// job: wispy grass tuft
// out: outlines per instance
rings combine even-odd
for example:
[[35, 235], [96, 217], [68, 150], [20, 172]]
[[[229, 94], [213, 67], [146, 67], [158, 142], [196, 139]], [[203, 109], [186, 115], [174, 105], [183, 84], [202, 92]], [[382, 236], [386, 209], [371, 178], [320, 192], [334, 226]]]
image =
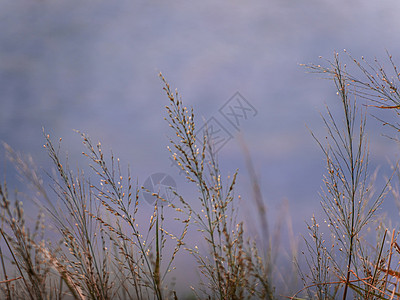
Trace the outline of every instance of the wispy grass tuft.
[[324, 177], [324, 188], [321, 194], [322, 199], [321, 204], [326, 217], [325, 222], [330, 232], [332, 241], [331, 245], [320, 231], [320, 226], [313, 216], [312, 223], [308, 225], [312, 242], [305, 241], [310, 254], [307, 262], [310, 272], [310, 283], [305, 283], [308, 288], [309, 295], [321, 299], [334, 299], [340, 297], [347, 300], [349, 288], [353, 290], [353, 296], [359, 297], [363, 299], [371, 299], [376, 296], [372, 287], [379, 286], [383, 279], [383, 273], [378, 267], [381, 260], [385, 259], [382, 250], [384, 243], [375, 247], [367, 247], [368, 239], [365, 235], [370, 227], [377, 219], [377, 212], [383, 201], [388, 190], [390, 179], [378, 194], [374, 193], [374, 174], [369, 172], [368, 165], [368, 143], [365, 130], [366, 126], [366, 113], [349, 94], [350, 83], [348, 74], [340, 62], [337, 53], [335, 58], [328, 68], [313, 65], [308, 67], [315, 71], [329, 74], [334, 81], [343, 112], [341, 124], [337, 122], [331, 111], [327, 107], [327, 117], [323, 117], [323, 121], [328, 132], [326, 142], [322, 142], [313, 135], [326, 157], [327, 173]]
[[[164, 77], [160, 74], [168, 100], [166, 119], [174, 135], [170, 140], [169, 150], [194, 191], [190, 200], [174, 192], [178, 200], [171, 203], [156, 193], [152, 194], [156, 199], [147, 221], [143, 221], [140, 191], [151, 192], [140, 186], [128, 167], [112, 154], [106, 156], [100, 143], [93, 143], [86, 134], [78, 132], [82, 139], [87, 166], [71, 169], [61, 150], [61, 139], [55, 144], [48, 134], [44, 134], [45, 148], [55, 168], [54, 172], [47, 172], [51, 182], [50, 189], [45, 186], [31, 158], [22, 156], [5, 144], [9, 159], [34, 192], [24, 197], [42, 207], [35, 221], [25, 214], [20, 194], [9, 195], [6, 179], [0, 186], [0, 299], [178, 299], [171, 274], [175, 273], [175, 260], [183, 250], [188, 251], [196, 261], [200, 279], [192, 285], [194, 295], [199, 299], [275, 299], [283, 296], [282, 288], [291, 284], [293, 267], [282, 275], [278, 266], [278, 255], [285, 251], [292, 260], [296, 260], [297, 243], [289, 221], [289, 242], [292, 249], [282, 249], [281, 234], [285, 213], [271, 232], [267, 216], [267, 208], [261, 193], [261, 189], [248, 149], [244, 152], [256, 208], [259, 214], [259, 237], [251, 236], [240, 217], [236, 187], [238, 171], [225, 178], [219, 164], [212, 137], [208, 130], [198, 133], [194, 110], [186, 108], [177, 91], [172, 91]], [[399, 112], [400, 98], [396, 83], [400, 78], [391, 56], [389, 58], [396, 76], [391, 78], [379, 63], [374, 66], [354, 61], [368, 81], [363, 81], [349, 74], [336, 55], [328, 67], [309, 65], [309, 70], [329, 75], [336, 87], [342, 114], [338, 117], [328, 108], [322, 119], [327, 131], [326, 140], [319, 139], [312, 133], [323, 153], [328, 168], [323, 180], [321, 205], [326, 219], [320, 224], [314, 216], [307, 225], [310, 236], [305, 239], [305, 268], [297, 264], [305, 287], [290, 298], [297, 299], [298, 294], [310, 299], [400, 299], [400, 249], [397, 232], [378, 212], [388, 191], [398, 200], [400, 194], [391, 177], [378, 193], [375, 188], [376, 172], [370, 172], [368, 143], [366, 128], [368, 106]], [[187, 241], [186, 236], [190, 227], [196, 228], [202, 238], [194, 243]], [[361, 105], [355, 100], [361, 97], [374, 101], [373, 105]], [[398, 123], [387, 123], [393, 128], [399, 129]], [[400, 178], [398, 168], [394, 167], [394, 173]]]
[[207, 130], [203, 136], [196, 135], [196, 128], [193, 109], [189, 110], [184, 106], [177, 91], [173, 92], [164, 77], [159, 74], [165, 85], [164, 89], [169, 99], [169, 103], [166, 107], [168, 114], [167, 120], [169, 125], [176, 134], [176, 139], [170, 139], [171, 146], [170, 150], [173, 158], [178, 164], [188, 180], [196, 185], [198, 192], [198, 200], [201, 205], [201, 211], [196, 210], [193, 205], [181, 197], [179, 197], [182, 210], [191, 216], [199, 231], [203, 234], [204, 240], [208, 248], [208, 253], [204, 253], [196, 246], [187, 249], [196, 258], [199, 268], [205, 279], [203, 291], [204, 295], [212, 299], [241, 299], [254, 297], [262, 299], [274, 299], [274, 294], [268, 261], [269, 257], [265, 257], [259, 252], [255, 243], [247, 239], [242, 222], [238, 222], [236, 218], [237, 213], [234, 192], [237, 176], [237, 172], [227, 178], [227, 183], [223, 182], [217, 156], [213, 148], [212, 140]]

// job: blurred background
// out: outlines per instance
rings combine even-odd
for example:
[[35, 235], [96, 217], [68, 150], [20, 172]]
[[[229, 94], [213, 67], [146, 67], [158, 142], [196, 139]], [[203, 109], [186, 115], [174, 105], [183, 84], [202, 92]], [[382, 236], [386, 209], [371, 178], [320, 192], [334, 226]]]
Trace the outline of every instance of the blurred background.
[[[164, 119], [167, 100], [158, 72], [162, 72], [173, 89], [178, 88], [186, 106], [194, 108], [198, 127], [213, 117], [225, 128], [231, 138], [218, 152], [222, 172], [227, 175], [239, 168], [238, 193], [246, 201], [251, 201], [252, 193], [241, 144], [246, 144], [256, 169], [271, 223], [285, 198], [296, 236], [305, 232], [304, 220], [309, 220], [313, 213], [320, 214], [319, 193], [325, 166], [324, 156], [310, 134], [310, 129], [323, 139], [325, 132], [319, 113], [324, 112], [326, 103], [335, 112], [341, 113], [333, 82], [308, 74], [302, 63], [324, 64], [326, 59], [332, 59], [335, 50], [353, 68], [343, 48], [357, 58], [386, 60], [386, 48], [399, 61], [400, 2], [395, 0], [368, 1], [322, 0], [294, 1], [287, 0], [225, 1], [114, 1], [38, 0], [14, 1], [1, 0], [0, 7], [0, 139], [18, 151], [31, 155], [39, 167], [47, 170], [52, 167], [43, 145], [42, 127], [56, 140], [62, 136], [63, 151], [68, 154], [71, 167], [83, 167], [86, 163], [81, 154], [83, 147], [77, 130], [87, 133], [94, 142], [101, 141], [106, 150], [111, 151], [132, 168], [132, 173], [142, 185], [151, 174], [162, 172], [174, 178], [178, 192], [193, 196], [196, 188], [188, 184], [169, 159], [168, 136], [173, 136]], [[380, 168], [378, 178], [390, 176], [390, 162], [396, 163], [397, 144], [381, 135], [393, 133], [371, 117], [368, 124], [372, 170]], [[237, 91], [255, 110], [236, 127], [220, 114], [220, 110]], [[11, 187], [19, 187], [18, 178], [10, 165], [5, 172]], [[392, 198], [383, 205], [393, 218], [399, 217]], [[242, 205], [244, 219], [254, 220], [252, 205]], [[1, 147], [0, 158], [3, 170], [5, 151]], [[182, 285], [191, 280], [176, 275]], [[151, 207], [145, 203], [143, 210], [151, 214]]]

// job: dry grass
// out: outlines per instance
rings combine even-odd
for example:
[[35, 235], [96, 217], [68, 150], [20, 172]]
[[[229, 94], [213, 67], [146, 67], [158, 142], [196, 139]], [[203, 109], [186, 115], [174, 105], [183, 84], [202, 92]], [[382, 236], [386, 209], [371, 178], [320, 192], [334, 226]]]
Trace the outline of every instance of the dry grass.
[[[331, 111], [327, 108], [327, 117], [323, 117], [323, 121], [328, 131], [326, 141], [322, 142], [314, 136], [326, 157], [327, 173], [324, 178], [324, 187], [321, 194], [322, 199], [321, 203], [326, 217], [325, 224], [330, 235], [330, 241], [321, 231], [321, 227], [314, 217], [308, 227], [311, 237], [305, 241], [309, 253], [306, 259], [309, 271], [302, 275], [306, 293], [309, 298], [326, 299], [346, 298], [369, 299], [393, 299], [396, 294], [393, 281], [388, 278], [397, 273], [390, 269], [397, 234], [395, 230], [388, 232], [387, 226], [377, 213], [388, 191], [392, 189], [392, 177], [387, 180], [386, 184], [378, 193], [374, 190], [376, 173], [370, 172], [368, 168], [368, 143], [365, 130], [367, 116], [365, 111], [368, 106], [387, 109], [398, 109], [398, 106], [382, 105], [390, 101], [396, 103], [396, 88], [394, 83], [386, 74], [383, 68], [378, 64], [378, 71], [370, 65], [367, 66], [377, 74], [372, 75], [362, 64], [354, 60], [368, 80], [363, 81], [347, 73], [346, 67], [341, 65], [338, 54], [336, 54], [333, 62], [328, 61], [329, 66], [311, 65], [307, 66], [311, 71], [328, 75], [335, 83], [338, 95], [343, 108], [342, 123], [337, 122]], [[355, 99], [360, 96], [381, 105], [359, 105]], [[392, 237], [388, 248], [386, 239], [388, 235]], [[391, 57], [389, 58], [395, 70], [397, 70]], [[369, 242], [375, 237], [375, 244]], [[395, 287], [398, 281], [394, 280]]]
[[[0, 254], [0, 298], [8, 299], [178, 299], [170, 274], [174, 272], [175, 259], [183, 251], [190, 253], [197, 263], [200, 279], [192, 288], [195, 296], [200, 299], [274, 299], [283, 296], [282, 291], [274, 289], [280, 278], [289, 286], [288, 274], [281, 274], [277, 265], [278, 252], [286, 251], [295, 260], [297, 246], [291, 233], [292, 249], [282, 249], [280, 245], [280, 229], [283, 223], [277, 223], [275, 232], [270, 232], [266, 206], [261, 194], [261, 190], [248, 150], [244, 151], [259, 219], [261, 240], [251, 238], [239, 216], [235, 189], [238, 171], [223, 179], [211, 138], [207, 131], [201, 137], [196, 133], [195, 112], [185, 107], [177, 91], [173, 92], [164, 77], [160, 74], [168, 100], [166, 119], [174, 135], [170, 140], [169, 150], [197, 196], [198, 202], [194, 204], [175, 192], [178, 201], [170, 204], [157, 193], [152, 213], [147, 223], [139, 222], [140, 206], [139, 194], [141, 189], [117, 157], [104, 155], [101, 143], [94, 144], [85, 134], [80, 133], [84, 147], [83, 154], [91, 167], [72, 170], [61, 154], [61, 139], [54, 145], [49, 135], [45, 134], [45, 147], [55, 167], [50, 190], [45, 188], [31, 158], [24, 157], [5, 145], [10, 160], [34, 191], [30, 199], [43, 207], [34, 223], [28, 222], [17, 192], [12, 198], [8, 192], [6, 180], [0, 186], [1, 233]], [[376, 299], [400, 299], [400, 248], [397, 241], [398, 233], [387, 225], [376, 213], [389, 190], [397, 199], [400, 194], [391, 177], [379, 192], [375, 192], [375, 174], [368, 169], [368, 143], [365, 132], [367, 117], [366, 110], [353, 99], [354, 94], [375, 101], [374, 107], [398, 112], [400, 99], [396, 85], [380, 65], [367, 68], [355, 61], [368, 81], [357, 80], [347, 72], [336, 55], [328, 67], [308, 66], [311, 70], [329, 75], [335, 83], [343, 113], [339, 118], [328, 109], [323, 121], [327, 129], [327, 139], [323, 142], [315, 137], [326, 159], [327, 169], [321, 194], [321, 204], [326, 217], [325, 225], [320, 225], [314, 216], [307, 225], [311, 237], [305, 239], [305, 268], [298, 267], [305, 287], [290, 298], [331, 299], [341, 298]], [[184, 240], [190, 227], [196, 228], [204, 240], [195, 245]], [[165, 221], [166, 215], [175, 217], [174, 230]], [[400, 78], [391, 56], [389, 58], [400, 82]], [[398, 124], [389, 124], [397, 130]]]
[[[57, 171], [50, 176], [53, 184], [50, 192], [45, 188], [31, 159], [27, 159], [5, 145], [9, 158], [20, 173], [35, 191], [34, 202], [44, 207], [44, 211], [38, 218], [34, 233], [31, 233], [22, 210], [22, 202], [15, 199], [15, 208], [11, 208], [6, 182], [0, 186], [0, 194], [2, 198], [2, 235], [7, 249], [11, 256], [8, 263], [1, 247], [0, 252], [4, 280], [0, 285], [3, 296], [9, 299], [29, 298], [36, 299], [71, 298], [80, 299], [177, 299], [176, 292], [167, 277], [174, 268], [174, 259], [183, 248], [195, 257], [202, 276], [200, 286], [193, 289], [198, 298], [225, 299], [274, 298], [269, 258], [263, 250], [260, 254], [256, 244], [245, 235], [243, 223], [236, 220], [236, 208], [234, 190], [237, 173], [228, 179], [227, 184], [223, 184], [217, 159], [208, 136], [196, 137], [193, 110], [190, 114], [176, 94], [172, 93], [165, 80], [161, 75], [169, 101], [167, 120], [178, 138], [178, 142], [171, 140], [171, 152], [189, 181], [195, 183], [202, 208], [199, 212], [178, 194], [179, 203], [166, 205], [160, 195], [154, 194], [157, 198], [148, 224], [138, 224], [140, 187], [132, 179], [129, 169], [124, 170], [118, 158], [105, 156], [100, 143], [94, 144], [85, 134], [80, 133], [85, 149], [83, 154], [87, 159], [92, 172], [90, 177], [82, 169], [72, 170], [67, 160], [61, 158], [61, 139], [54, 145], [49, 135], [45, 134], [45, 148]], [[194, 226], [203, 234], [206, 251], [201, 250], [195, 245], [186, 244], [184, 239], [189, 226]], [[176, 217], [180, 225], [180, 234], [176, 235], [164, 225], [164, 217], [167, 212]], [[44, 238], [49, 231], [44, 222], [44, 214], [56, 230], [60, 242], [54, 244]], [[10, 268], [9, 262], [17, 267], [12, 277], [8, 273]], [[201, 149], [197, 145], [197, 138], [203, 139]]]
[[201, 232], [208, 247], [208, 254], [201, 253], [197, 248], [188, 248], [188, 250], [196, 259], [201, 272], [205, 280], [202, 291], [202, 297], [206, 296], [213, 299], [244, 299], [255, 297], [262, 299], [270, 299], [274, 298], [269, 261], [269, 257], [259, 252], [256, 244], [250, 240], [246, 241], [242, 222], [236, 222], [236, 208], [234, 198], [234, 189], [236, 181], [237, 172], [227, 179], [227, 184], [223, 183], [218, 162], [210, 137], [207, 132], [204, 136], [196, 136], [195, 131], [194, 113], [182, 105], [178, 92], [173, 93], [164, 77], [160, 75], [165, 84], [165, 90], [170, 101], [167, 107], [169, 125], [177, 135], [177, 142], [171, 138], [171, 154], [181, 168], [189, 182], [194, 183], [197, 187], [202, 210], [197, 212], [188, 201], [179, 196], [181, 209], [192, 217], [193, 221]]

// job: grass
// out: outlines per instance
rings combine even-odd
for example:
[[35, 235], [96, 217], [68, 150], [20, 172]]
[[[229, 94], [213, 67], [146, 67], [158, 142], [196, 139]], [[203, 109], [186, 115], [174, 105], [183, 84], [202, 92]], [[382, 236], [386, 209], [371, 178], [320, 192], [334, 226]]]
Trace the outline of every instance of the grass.
[[[319, 230], [319, 226], [314, 217], [308, 226], [314, 243], [305, 242], [312, 255], [307, 261], [312, 276], [311, 281], [316, 287], [316, 293], [320, 299], [341, 297], [346, 300], [349, 288], [358, 292], [363, 299], [369, 299], [373, 293], [370, 286], [376, 286], [380, 280], [381, 272], [375, 267], [383, 257], [378, 245], [369, 249], [364, 246], [368, 243], [363, 232], [367, 231], [369, 223], [376, 219], [376, 212], [381, 205], [387, 192], [390, 183], [390, 179], [380, 192], [374, 194], [374, 176], [368, 171], [368, 144], [365, 131], [366, 125], [366, 114], [349, 93], [349, 86], [345, 70], [341, 65], [337, 54], [334, 61], [330, 65], [329, 73], [333, 79], [342, 105], [343, 117], [342, 125], [337, 123], [329, 108], [327, 108], [327, 117], [322, 118], [327, 130], [327, 137], [325, 145], [313, 135], [326, 157], [327, 173], [324, 177], [324, 187], [321, 194], [321, 203], [332, 239], [331, 245], [327, 246]], [[364, 281], [351, 282], [353, 273], [363, 277]], [[327, 285], [332, 279], [332, 275], [340, 279], [337, 284]], [[338, 291], [343, 286], [342, 296]]]
[[[56, 143], [45, 133], [45, 148], [57, 172], [48, 175], [52, 180], [51, 188], [46, 188], [31, 158], [21, 155], [5, 144], [8, 157], [25, 180], [35, 191], [30, 198], [42, 208], [33, 224], [25, 213], [18, 193], [10, 196], [6, 180], [0, 185], [1, 232], [0, 253], [0, 298], [8, 299], [179, 299], [173, 281], [176, 258], [186, 252], [194, 258], [200, 278], [198, 284], [193, 285], [193, 295], [200, 299], [275, 299], [284, 297], [294, 299], [394, 299], [400, 297], [400, 274], [398, 267], [400, 248], [397, 242], [398, 232], [380, 217], [378, 211], [389, 191], [397, 200], [400, 193], [396, 181], [400, 174], [397, 167], [384, 186], [377, 191], [375, 181], [376, 173], [369, 170], [369, 151], [366, 127], [368, 106], [398, 113], [400, 98], [394, 79], [387, 74], [381, 65], [373, 66], [354, 60], [366, 80], [351, 76], [335, 54], [334, 60], [326, 67], [307, 65], [310, 70], [328, 75], [334, 82], [343, 114], [335, 116], [329, 108], [322, 120], [327, 130], [327, 139], [319, 139], [312, 133], [325, 158], [327, 168], [321, 192], [321, 203], [326, 219], [320, 224], [314, 216], [307, 225], [310, 235], [304, 239], [304, 258], [297, 256], [297, 245], [292, 244], [291, 249], [283, 249], [279, 242], [281, 222], [276, 225], [277, 230], [271, 232], [259, 183], [248, 150], [244, 150], [247, 167], [252, 184], [254, 204], [259, 214], [261, 240], [252, 238], [240, 216], [235, 189], [238, 171], [223, 179], [211, 138], [207, 132], [202, 136], [196, 134], [195, 112], [185, 107], [177, 91], [172, 91], [164, 77], [160, 74], [168, 101], [166, 108], [166, 120], [173, 133], [168, 149], [197, 196], [198, 203], [194, 204], [174, 191], [177, 201], [170, 203], [157, 194], [152, 214], [147, 223], [137, 221], [141, 212], [139, 195], [142, 189], [122, 162], [112, 154], [108, 156], [104, 154], [100, 143], [94, 144], [86, 134], [80, 133], [89, 168], [71, 169], [68, 160], [61, 155], [61, 139]], [[289, 284], [292, 271], [282, 274], [277, 263], [278, 254], [284, 251], [291, 253], [303, 282], [303, 288], [291, 287], [291, 291], [277, 289]], [[198, 230], [203, 240], [198, 247], [185, 239], [190, 228]], [[366, 106], [358, 104], [357, 96], [375, 102]], [[378, 119], [398, 131], [398, 124]], [[389, 56], [396, 78], [400, 81], [393, 59]], [[175, 222], [166, 222], [166, 216]]]

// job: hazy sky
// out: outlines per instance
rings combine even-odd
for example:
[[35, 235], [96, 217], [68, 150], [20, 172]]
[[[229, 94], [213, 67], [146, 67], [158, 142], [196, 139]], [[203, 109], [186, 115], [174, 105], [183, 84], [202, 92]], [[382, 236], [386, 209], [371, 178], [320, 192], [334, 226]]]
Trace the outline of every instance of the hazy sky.
[[[336, 49], [348, 61], [342, 50], [346, 49], [355, 57], [378, 58], [384, 61], [386, 48], [400, 62], [399, 18], [400, 2], [395, 0], [371, 1], [321, 0], [229, 1], [94, 1], [2, 0], [0, 6], [0, 139], [20, 151], [32, 154], [38, 165], [47, 168], [50, 164], [43, 147], [42, 127], [56, 139], [61, 136], [71, 161], [81, 160], [82, 145], [74, 129], [86, 132], [94, 141], [101, 140], [106, 149], [112, 149], [124, 162], [129, 163], [141, 185], [151, 173], [162, 172], [170, 174], [176, 181], [178, 190], [187, 193], [191, 191], [175, 168], [171, 167], [167, 149], [169, 131], [164, 120], [167, 98], [157, 75], [161, 70], [173, 88], [179, 90], [187, 106], [194, 106], [199, 126], [214, 116], [233, 137], [219, 152], [221, 164], [226, 175], [239, 168], [239, 193], [250, 196], [249, 183], [241, 150], [239, 132], [249, 149], [256, 167], [267, 206], [274, 210], [284, 198], [288, 199], [294, 223], [301, 227], [318, 207], [318, 194], [325, 165], [323, 155], [310, 135], [306, 125], [323, 137], [324, 132], [319, 114], [326, 102], [335, 112], [339, 109], [333, 83], [307, 73], [300, 63], [323, 63], [319, 56], [330, 59]], [[370, 127], [372, 169], [380, 166], [384, 173], [387, 169], [387, 159], [397, 151], [396, 145], [381, 136], [382, 127], [371, 118]], [[220, 115], [219, 110], [237, 91], [258, 111], [254, 117], [250, 117], [236, 129]]]

